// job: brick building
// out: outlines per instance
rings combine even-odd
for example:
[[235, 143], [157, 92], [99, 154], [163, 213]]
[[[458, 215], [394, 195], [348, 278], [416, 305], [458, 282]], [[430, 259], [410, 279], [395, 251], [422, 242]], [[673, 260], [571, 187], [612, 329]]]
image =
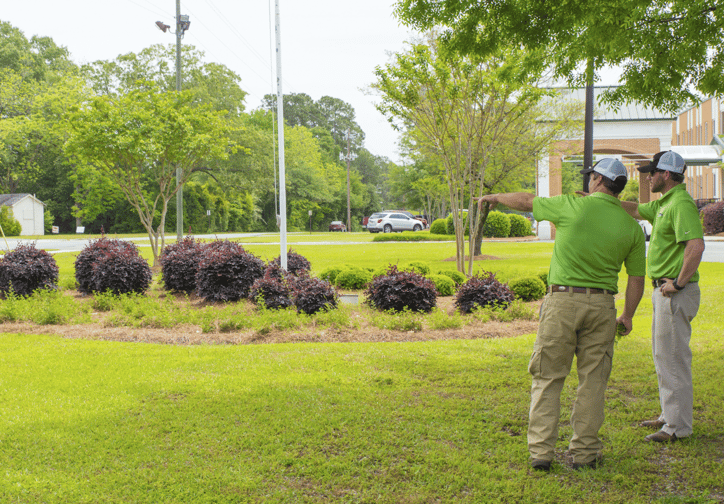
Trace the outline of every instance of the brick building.
[[[721, 199], [723, 191], [722, 171], [720, 167], [709, 165], [722, 162], [724, 154], [724, 103], [714, 99], [708, 99], [698, 106], [687, 109], [679, 115], [667, 114], [635, 103], [624, 106], [617, 110], [611, 110], [600, 102], [599, 96], [608, 87], [594, 87], [594, 111], [593, 146], [594, 163], [605, 156], [620, 160], [628, 168], [629, 180], [639, 181], [639, 201], [647, 202], [660, 196], [651, 193], [646, 176], [641, 178], [636, 166], [648, 162], [655, 153], [666, 150], [673, 150], [681, 154], [687, 164], [686, 179], [687, 190], [696, 199]], [[582, 164], [583, 142], [581, 138], [562, 141], [551, 146], [538, 161], [537, 194], [541, 196], [554, 196], [562, 193], [561, 171], [565, 163]], [[585, 103], [585, 88], [572, 89], [561, 89], [561, 100], [573, 100]], [[540, 238], [551, 239], [555, 233], [550, 223], [539, 223], [538, 233]]]

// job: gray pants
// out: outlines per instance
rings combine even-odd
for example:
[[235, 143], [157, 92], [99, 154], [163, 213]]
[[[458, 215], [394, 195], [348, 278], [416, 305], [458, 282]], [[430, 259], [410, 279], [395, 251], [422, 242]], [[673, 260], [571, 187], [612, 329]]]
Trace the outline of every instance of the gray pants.
[[693, 412], [692, 354], [689, 345], [691, 334], [691, 321], [697, 313], [700, 301], [700, 291], [697, 283], [688, 283], [684, 289], [668, 297], [664, 297], [658, 289], [654, 289], [652, 300], [653, 307], [652, 344], [653, 355], [658, 381], [661, 410], [660, 420], [667, 424], [661, 429], [668, 434], [675, 434], [679, 439], [692, 434]]

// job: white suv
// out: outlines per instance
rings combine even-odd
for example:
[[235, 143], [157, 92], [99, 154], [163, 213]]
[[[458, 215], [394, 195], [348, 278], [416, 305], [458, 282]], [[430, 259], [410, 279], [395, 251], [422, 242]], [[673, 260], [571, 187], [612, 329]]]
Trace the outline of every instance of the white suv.
[[392, 212], [390, 213], [378, 213], [370, 217], [367, 226], [368, 231], [372, 233], [383, 232], [388, 233], [392, 232], [411, 231], [419, 231], [423, 229], [423, 224], [418, 220], [401, 213]]

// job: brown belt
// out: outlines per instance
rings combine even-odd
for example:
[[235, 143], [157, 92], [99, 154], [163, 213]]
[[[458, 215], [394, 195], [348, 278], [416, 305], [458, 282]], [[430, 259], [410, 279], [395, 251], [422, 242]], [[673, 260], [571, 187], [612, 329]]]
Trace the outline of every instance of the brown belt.
[[554, 285], [550, 285], [548, 291], [548, 292], [552, 293], [557, 292], [566, 292], [579, 293], [588, 294], [586, 293], [595, 294], [614, 294], [613, 292], [606, 289], [595, 288], [579, 287], [570, 286]]

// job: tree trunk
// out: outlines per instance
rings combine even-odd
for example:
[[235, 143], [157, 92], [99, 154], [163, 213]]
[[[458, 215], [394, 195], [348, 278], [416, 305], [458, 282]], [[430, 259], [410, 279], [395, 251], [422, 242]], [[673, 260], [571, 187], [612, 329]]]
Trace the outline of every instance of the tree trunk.
[[474, 247], [474, 257], [482, 254], [481, 248], [482, 244], [483, 236], [483, 231], [490, 209], [490, 203], [485, 203], [481, 212], [477, 216], [476, 233]]

